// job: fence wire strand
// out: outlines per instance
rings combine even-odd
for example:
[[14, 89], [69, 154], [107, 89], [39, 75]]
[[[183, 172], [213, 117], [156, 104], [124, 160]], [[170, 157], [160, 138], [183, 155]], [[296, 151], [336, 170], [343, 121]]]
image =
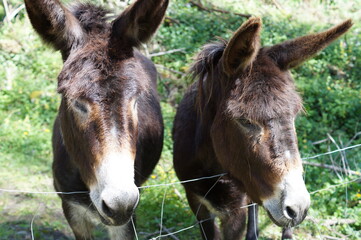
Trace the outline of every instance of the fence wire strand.
[[35, 219], [38, 215], [40, 210], [40, 208], [42, 204], [40, 204], [36, 210], [36, 213], [33, 215], [30, 225], [31, 239], [34, 240], [35, 240], [33, 226]]
[[68, 192], [59, 192], [51, 191], [47, 192], [39, 191], [26, 191], [20, 190], [4, 189], [0, 189], [0, 192], [16, 193], [31, 194], [57, 194], [64, 195], [81, 194], [88, 194], [89, 192], [90, 191], [86, 191]]
[[134, 232], [136, 239], [136, 240], [140, 240], [138, 238], [138, 234], [136, 228], [133, 218], [134, 217], [131, 217], [131, 221]]
[[[157, 184], [145, 186], [137, 187], [140, 189], [145, 189], [149, 188], [170, 186], [198, 181], [215, 178], [218, 178], [217, 182], [222, 177], [226, 175], [227, 173], [220, 174], [181, 181], [169, 183], [161, 184]], [[0, 189], [0, 192], [14, 193], [33, 194], [61, 194], [65, 195], [78, 194], [89, 194], [89, 191], [62, 192], [42, 191], [29, 191], [6, 189]], [[159, 235], [152, 239], [158, 239], [169, 236], [174, 235], [189, 230], [202, 223], [206, 221], [214, 220], [214, 217], [204, 220], [198, 221], [194, 224], [185, 228], [172, 232], [166, 234], [162, 234], [162, 223], [161, 223]], [[329, 155], [334, 153], [341, 152], [354, 148], [361, 147], [361, 144], [355, 145], [316, 155], [309, 157], [302, 158], [302, 160], [306, 160], [313, 159], [323, 156]], [[334, 188], [354, 182], [361, 181], [361, 178], [357, 178], [352, 180], [329, 186], [329, 187], [310, 192], [311, 195]], [[39, 206], [31, 221], [30, 225], [31, 235], [32, 240], [34, 240], [33, 226], [35, 218], [38, 214]], [[166, 193], [164, 193], [162, 204], [161, 215], [161, 219], [163, 219], [164, 204], [165, 198]], [[138, 240], [138, 236], [134, 222], [132, 217], [131, 221], [135, 234], [136, 239]], [[257, 205], [255, 202], [251, 204], [240, 207], [241, 208], [246, 208]]]
[[[157, 184], [145, 186], [143, 186], [137, 187], [140, 189], [154, 188], [155, 187], [169, 186], [187, 183], [203, 180], [210, 179], [218, 177], [222, 177], [228, 173], [223, 173], [221, 174], [220, 174], [209, 176], [198, 178], [175, 182], [162, 184]], [[31, 194], [61, 194], [65, 195], [76, 194], [85, 194], [90, 193], [87, 191], [65, 192], [56, 192], [48, 191], [50, 192], [34, 191], [13, 190], [11, 189], [0, 189], [0, 192], [18, 193]], [[320, 154], [319, 154], [309, 157], [302, 158], [302, 160], [306, 160], [313, 159], [323, 156], [328, 155], [335, 153], [340, 152], [359, 147], [361, 147], [361, 144], [358, 144], [351, 146]]]
[[316, 193], [328, 190], [339, 186], [346, 185], [353, 182], [361, 181], [361, 178], [358, 178], [348, 181], [343, 182], [338, 184], [332, 185], [326, 188], [318, 190], [311, 192], [309, 193], [312, 195]]
[[314, 159], [322, 156], [329, 155], [335, 153], [340, 152], [351, 149], [359, 147], [361, 147], [361, 144], [356, 144], [358, 145], [355, 145], [347, 147], [341, 149], [333, 150], [335, 151], [330, 151], [325, 153], [319, 154], [309, 157], [302, 158], [302, 160]]

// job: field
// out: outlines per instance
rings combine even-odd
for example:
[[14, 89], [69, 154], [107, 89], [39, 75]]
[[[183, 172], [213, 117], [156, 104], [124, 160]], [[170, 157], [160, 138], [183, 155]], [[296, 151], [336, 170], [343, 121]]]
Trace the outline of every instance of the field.
[[[160, 74], [158, 87], [165, 124], [165, 141], [161, 160], [150, 179], [146, 182], [147, 186], [174, 183], [170, 185], [149, 187], [142, 190], [140, 204], [137, 210], [137, 233], [139, 239], [200, 239], [198, 226], [172, 168], [172, 150], [171, 129], [176, 107], [191, 80], [186, 74], [193, 57], [203, 44], [219, 36], [227, 39], [241, 24], [246, 18], [233, 13], [249, 14], [263, 17], [262, 45], [269, 45], [309, 33], [324, 30], [349, 18], [353, 19], [354, 25], [350, 32], [309, 61], [291, 72], [304, 101], [305, 113], [299, 116], [296, 122], [300, 150], [303, 158], [321, 156], [305, 159], [305, 180], [312, 197], [312, 205], [306, 220], [295, 229], [295, 239], [361, 239], [361, 23], [360, 0], [325, 0], [280, 0], [276, 1], [264, 0], [247, 1], [225, 0], [203, 0], [202, 9], [193, 4], [200, 1], [172, 0], [164, 23], [153, 40], [142, 49], [145, 53], [164, 53], [152, 58]], [[56, 79], [62, 65], [61, 56], [43, 44], [32, 28], [20, 0], [3, 0], [0, 9], [0, 240], [17, 239], [57, 239], [74, 239], [63, 215], [59, 198], [53, 191], [51, 171], [52, 156], [50, 139], [52, 126], [60, 98], [56, 91], [57, 84]], [[280, 239], [281, 228], [275, 226], [262, 210], [260, 223], [261, 231], [259, 239]], [[119, 10], [129, 1], [101, 0], [92, 0]], [[106, 239], [105, 229], [98, 228], [96, 232], [96, 239]], [[326, 164], [334, 169], [309, 165]], [[11, 15], [20, 5], [19, 14]], [[213, 9], [221, 9], [229, 13], [220, 13]]]

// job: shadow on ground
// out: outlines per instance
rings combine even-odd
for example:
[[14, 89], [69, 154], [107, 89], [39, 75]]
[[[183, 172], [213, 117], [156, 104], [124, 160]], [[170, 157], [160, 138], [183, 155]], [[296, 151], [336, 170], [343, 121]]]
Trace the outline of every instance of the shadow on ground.
[[[0, 240], [33, 240], [31, 239], [40, 240], [75, 240], [72, 234], [62, 232], [51, 227], [43, 225], [38, 223], [34, 224], [33, 229], [33, 237], [32, 239], [31, 226], [31, 222], [21, 221], [14, 221], [8, 222], [0, 223]], [[94, 230], [94, 235], [95, 239], [100, 240], [106, 240], [108, 239], [107, 235], [105, 231], [100, 229]]]
[[[31, 223], [23, 221], [14, 221], [12, 222], [6, 222], [0, 224], [0, 240], [23, 240], [32, 239], [31, 228]], [[70, 240], [74, 238], [68, 236], [60, 231], [58, 231], [46, 226], [37, 224], [33, 231], [34, 239], [49, 240]]]

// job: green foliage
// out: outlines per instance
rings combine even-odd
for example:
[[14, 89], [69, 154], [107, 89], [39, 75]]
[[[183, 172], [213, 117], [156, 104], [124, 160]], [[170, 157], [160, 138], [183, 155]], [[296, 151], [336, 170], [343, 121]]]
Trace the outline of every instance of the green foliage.
[[[296, 122], [300, 148], [304, 157], [336, 149], [328, 133], [340, 147], [361, 143], [360, 136], [353, 138], [356, 132], [361, 132], [361, 60], [361, 26], [356, 17], [360, 1], [313, 1], [312, 9], [301, 1], [280, 1], [285, 8], [281, 11], [269, 1], [249, 1], [227, 0], [223, 1], [203, 1], [208, 8], [210, 2], [230, 11], [260, 15], [263, 20], [262, 45], [275, 44], [291, 38], [326, 29], [335, 23], [350, 16], [354, 17], [355, 25], [347, 35], [292, 72], [298, 88], [304, 99], [305, 114], [301, 114]], [[52, 191], [51, 168], [52, 153], [50, 143], [52, 123], [59, 104], [59, 96], [56, 92], [56, 78], [62, 63], [60, 54], [55, 53], [41, 42], [32, 29], [23, 11], [10, 24], [0, 23], [0, 188], [45, 191]], [[161, 77], [158, 86], [165, 126], [165, 138], [162, 156], [159, 164], [146, 185], [163, 184], [177, 181], [172, 165], [172, 147], [171, 132], [175, 109], [191, 81], [186, 74], [193, 57], [205, 43], [216, 40], [217, 36], [228, 39], [245, 19], [237, 15], [203, 11], [193, 6], [186, 0], [173, 0], [168, 11], [168, 17], [149, 47], [149, 52], [156, 52], [184, 48], [183, 51], [151, 58], [158, 66]], [[324, 235], [360, 240], [361, 224], [359, 217], [361, 213], [361, 190], [359, 182], [343, 183], [356, 177], [305, 165], [305, 179], [310, 192], [326, 188], [330, 189], [312, 194], [311, 220], [307, 220], [296, 229], [297, 239], [314, 239]], [[54, 195], [22, 194], [5, 194], [0, 194], [0, 227], [0, 239], [24, 239], [29, 236], [29, 223], [36, 212], [35, 224], [35, 239], [69, 239], [71, 232], [62, 214], [58, 197]], [[143, 189], [141, 202], [137, 211], [138, 217], [137, 222], [140, 240], [157, 236], [161, 219], [161, 207], [164, 199], [163, 225], [172, 232], [194, 225], [195, 219], [188, 206], [182, 187], [178, 184], [170, 186], [155, 187]], [[344, 153], [343, 159], [350, 169], [361, 172], [361, 151], [357, 148]], [[279, 238], [281, 230], [273, 225], [265, 214], [261, 215], [262, 238]], [[336, 165], [343, 167], [342, 156], [338, 153], [312, 160], [328, 164], [333, 160]], [[180, 239], [200, 239], [197, 227], [192, 228], [177, 235]], [[324, 225], [326, 219], [356, 219], [355, 223], [330, 226]], [[113, 7], [116, 1], [92, 0]], [[7, 1], [13, 8], [21, 4], [20, 0]], [[97, 239], [105, 239], [104, 231], [98, 228]], [[0, 6], [0, 20], [6, 15], [4, 9]], [[312, 143], [328, 138], [328, 140], [316, 145]], [[323, 20], [315, 21], [315, 15]]]

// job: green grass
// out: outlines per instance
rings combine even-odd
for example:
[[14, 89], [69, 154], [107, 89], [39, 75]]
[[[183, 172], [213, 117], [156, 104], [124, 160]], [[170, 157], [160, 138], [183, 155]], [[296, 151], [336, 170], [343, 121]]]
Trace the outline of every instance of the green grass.
[[[337, 148], [329, 140], [317, 146], [311, 143], [326, 138], [327, 133], [334, 137], [338, 145], [345, 145], [361, 127], [360, 119], [361, 113], [361, 72], [360, 49], [361, 29], [359, 11], [360, 1], [327, 1], [327, 6], [319, 1], [310, 1], [309, 6], [303, 1], [280, 1], [282, 9], [275, 7], [271, 1], [228, 1], [213, 1], [219, 7], [243, 13], [251, 13], [263, 17], [264, 29], [262, 33], [263, 44], [273, 44], [287, 39], [323, 29], [350, 17], [354, 19], [355, 25], [349, 34], [301, 67], [293, 71], [298, 87], [304, 98], [307, 114], [301, 116], [297, 121], [297, 127], [302, 155], [309, 156]], [[52, 125], [59, 103], [59, 96], [56, 92], [56, 77], [61, 68], [61, 56], [42, 44], [23, 13], [10, 24], [0, 23], [0, 188], [34, 192], [39, 191], [54, 191], [52, 184], [51, 167], [52, 155], [50, 142]], [[154, 40], [148, 46], [151, 52], [180, 48], [186, 51], [153, 58], [153, 62], [183, 73], [187, 70], [193, 56], [203, 44], [211, 40], [216, 36], [229, 37], [233, 31], [237, 29], [244, 19], [234, 15], [202, 12], [187, 5], [184, 0], [173, 0], [168, 12], [171, 17], [181, 23], [166, 22]], [[73, 239], [72, 233], [63, 216], [59, 199], [55, 194], [11, 193], [0, 191], [0, 239], [30, 239], [30, 223], [34, 219], [33, 229], [35, 239]], [[325, 239], [324, 235], [345, 239], [361, 239], [361, 184], [354, 182], [336, 187], [312, 195], [312, 206], [309, 213], [310, 217], [295, 229], [296, 239]], [[194, 226], [195, 219], [189, 208], [181, 185], [177, 185], [148, 188], [142, 190], [141, 201], [137, 211], [137, 227], [139, 239], [146, 239], [157, 236], [162, 218], [164, 226], [171, 232]], [[162, 78], [158, 87], [162, 100], [162, 110], [165, 122], [165, 141], [161, 159], [153, 174], [145, 185], [163, 184], [178, 181], [172, 167], [172, 152], [171, 129], [177, 103], [181, 98], [190, 80], [178, 74], [159, 68]], [[307, 166], [305, 170], [306, 183], [310, 192], [322, 189], [354, 179], [355, 176], [336, 175], [333, 171]], [[279, 239], [281, 230], [270, 221], [264, 212], [261, 212], [261, 239]], [[352, 170], [361, 171], [361, 152], [359, 148], [347, 151], [347, 160]], [[175, 235], [181, 240], [200, 239], [198, 226]], [[339, 79], [331, 75], [327, 69], [329, 63], [345, 72], [346, 77]], [[349, 219], [357, 221], [351, 224], [325, 225], [329, 219]], [[97, 239], [106, 239], [104, 229], [98, 229], [96, 233]], [[330, 164], [330, 156], [317, 158], [315, 161]], [[340, 156], [336, 154], [332, 157], [340, 165]], [[361, 143], [361, 138], [356, 138], [350, 144]], [[5, 15], [0, 7], [0, 17]], [[164, 198], [163, 219], [161, 213]]]

